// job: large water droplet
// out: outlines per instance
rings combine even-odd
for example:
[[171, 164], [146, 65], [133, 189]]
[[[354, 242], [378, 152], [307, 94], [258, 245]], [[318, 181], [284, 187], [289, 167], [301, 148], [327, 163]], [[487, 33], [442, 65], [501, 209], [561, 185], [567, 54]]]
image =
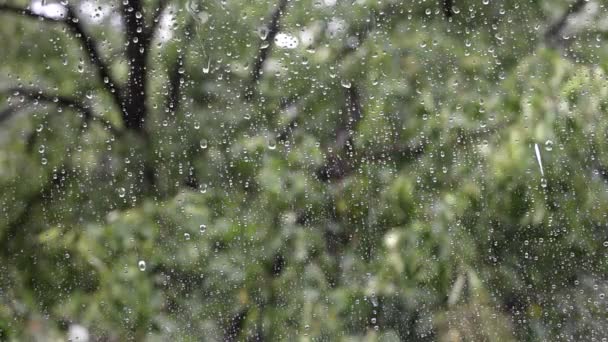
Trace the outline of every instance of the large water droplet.
[[271, 150], [275, 150], [276, 148], [276, 141], [273, 137], [269, 137], [268, 140], [268, 148]]

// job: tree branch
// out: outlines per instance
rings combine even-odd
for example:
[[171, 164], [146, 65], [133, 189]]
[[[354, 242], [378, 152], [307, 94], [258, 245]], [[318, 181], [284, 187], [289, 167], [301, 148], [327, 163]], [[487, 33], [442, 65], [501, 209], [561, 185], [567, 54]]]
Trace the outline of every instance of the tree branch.
[[[115, 127], [111, 122], [94, 114], [89, 107], [79, 102], [77, 99], [60, 95], [49, 94], [41, 90], [35, 89], [12, 88], [8, 90], [11, 94], [21, 95], [31, 100], [46, 102], [73, 109], [81, 113], [85, 122], [96, 121], [100, 123], [108, 130], [118, 137], [122, 132]], [[12, 112], [9, 108], [3, 112], [3, 115], [0, 115], [0, 123], [8, 119], [19, 110], [15, 108]]]
[[86, 52], [92, 65], [96, 67], [98, 75], [99, 81], [110, 94], [118, 108], [121, 108], [122, 100], [120, 96], [120, 90], [118, 84], [111, 74], [110, 68], [108, 66], [103, 60], [95, 42], [90, 35], [87, 34], [85, 29], [74, 10], [71, 6], [67, 6], [67, 13], [66, 24], [80, 41]]
[[260, 78], [263, 67], [270, 53], [273, 46], [274, 40], [280, 29], [280, 20], [285, 10], [288, 0], [279, 0], [278, 6], [271, 15], [269, 24], [267, 27], [267, 34], [265, 40], [268, 45], [264, 48], [262, 45], [266, 43], [261, 43], [256, 57], [253, 64], [250, 82], [246, 90], [245, 97], [247, 100], [251, 100], [255, 96], [256, 86]]
[[127, 82], [122, 95], [123, 100], [122, 113], [123, 120], [127, 128], [139, 132], [144, 132], [144, 124], [147, 114], [147, 100], [146, 96], [147, 80], [147, 58], [149, 51], [149, 40], [146, 33], [141, 0], [130, 0], [122, 2], [122, 12], [125, 25], [125, 39], [127, 63], [129, 67]]
[[551, 25], [550, 25], [545, 33], [545, 40], [548, 45], [553, 46], [557, 45], [560, 40], [560, 35], [563, 30], [566, 26], [570, 17], [580, 12], [584, 8], [587, 3], [587, 0], [577, 0], [572, 4], [570, 5], [568, 10], [556, 21]]
[[40, 14], [35, 13], [31, 10], [26, 8], [21, 8], [3, 3], [0, 7], [0, 12], [5, 12], [12, 13], [32, 18], [59, 23], [63, 23], [69, 28], [72, 33], [80, 42], [89, 58], [90, 63], [96, 67], [98, 76], [101, 84], [110, 94], [118, 108], [122, 108], [122, 101], [120, 97], [120, 89], [118, 89], [118, 84], [114, 79], [107, 64], [103, 60], [95, 42], [87, 33], [77, 15], [71, 6], [66, 6], [66, 16], [62, 19], [51, 18]]
[[34, 12], [28, 8], [21, 8], [13, 5], [5, 4], [0, 4], [0, 12], [6, 12], [23, 16], [43, 20], [47, 20], [53, 22], [64, 22], [66, 19], [58, 18], [60, 19], [45, 16]]
[[186, 26], [185, 33], [184, 44], [175, 61], [172, 67], [170, 68], [168, 77], [169, 79], [169, 85], [168, 94], [165, 107], [175, 112], [180, 108], [181, 87], [184, 82], [183, 71], [186, 61], [185, 55], [192, 37], [192, 31], [194, 28], [193, 22], [191, 19]]
[[[367, 21], [363, 20], [361, 24], [352, 26], [348, 34], [350, 37], [354, 36], [358, 38], [358, 45], [355, 46], [351, 45], [344, 45], [342, 49], [338, 53], [336, 59], [337, 62], [343, 60], [348, 55], [356, 51], [363, 41], [367, 39], [369, 35], [375, 28], [370, 26]], [[376, 20], [370, 22], [375, 22], [376, 26], [389, 22], [393, 17], [403, 13], [403, 9], [401, 9], [399, 4], [391, 3], [380, 9], [373, 9], [370, 14], [370, 16]]]
[[39, 205], [52, 196], [54, 190], [59, 190], [63, 188], [71, 173], [64, 163], [51, 172], [41, 190], [30, 194], [26, 199], [23, 210], [13, 219], [8, 222], [5, 229], [3, 229], [4, 233], [0, 238], [0, 248], [4, 257], [11, 255], [13, 250], [11, 242], [12, 242], [19, 237], [20, 241], [24, 239], [26, 234], [19, 232], [29, 220], [35, 207]]
[[153, 39], [158, 27], [160, 24], [160, 20], [163, 13], [169, 3], [169, 0], [158, 0], [154, 8], [154, 12], [151, 23], [147, 30], [146, 35], [147, 39], [150, 41]]
[[451, 18], [453, 15], [453, 8], [452, 10], [453, 4], [453, 0], [443, 0], [443, 11], [446, 18]]

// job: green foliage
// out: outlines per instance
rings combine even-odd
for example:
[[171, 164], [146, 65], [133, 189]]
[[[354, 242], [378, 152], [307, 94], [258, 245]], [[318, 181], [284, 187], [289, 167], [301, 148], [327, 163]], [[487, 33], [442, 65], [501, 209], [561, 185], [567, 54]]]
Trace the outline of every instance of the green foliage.
[[[99, 65], [69, 22], [35, 18], [7, 7], [28, 8], [27, 0], [0, 5], [1, 77], [0, 146], [0, 340], [53, 340], [73, 336], [74, 326], [86, 327], [91, 340], [262, 340], [427, 341], [600, 340], [608, 333], [606, 304], [608, 177], [606, 56], [603, 1], [528, 1], [455, 1], [448, 17], [442, 1], [287, 1], [280, 15], [279, 35], [272, 41], [264, 40], [281, 1], [171, 1], [128, 1], [70, 1], [89, 40], [94, 43], [117, 85], [100, 78]], [[135, 101], [137, 96], [123, 97], [137, 60], [126, 58], [127, 45], [140, 42], [126, 35], [125, 11], [140, 3], [146, 32], [159, 9], [163, 13], [147, 51], [143, 125], [133, 128], [124, 121], [125, 104], [114, 100]], [[251, 75], [261, 59], [260, 76]]]

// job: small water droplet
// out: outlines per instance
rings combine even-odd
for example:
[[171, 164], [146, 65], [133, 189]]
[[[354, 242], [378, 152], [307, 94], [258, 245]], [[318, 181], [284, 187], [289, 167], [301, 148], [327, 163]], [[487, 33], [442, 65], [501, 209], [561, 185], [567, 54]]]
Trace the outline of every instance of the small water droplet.
[[268, 148], [271, 150], [275, 150], [276, 148], [276, 141], [273, 137], [269, 137], [268, 140]]
[[551, 140], [547, 140], [545, 143], [545, 150], [548, 151], [552, 151], [553, 149], [553, 141]]
[[542, 188], [546, 188], [547, 186], [547, 179], [545, 178], [541, 178], [541, 182], [540, 180], [541, 186]]
[[201, 141], [200, 139], [200, 146], [202, 149], [206, 149], [208, 146], [208, 141], [206, 139], [202, 139]]
[[268, 36], [268, 29], [266, 27], [262, 27], [258, 29], [258, 34], [261, 40], [266, 40]]
[[138, 267], [141, 272], [142, 270], [142, 272], [146, 270], [146, 262], [142, 260], [141, 259], [138, 263]]
[[187, 241], [190, 240], [190, 234], [188, 233], [184, 233], [184, 237], [186, 241], [187, 239]]
[[205, 224], [201, 224], [199, 227], [200, 233], [205, 233], [205, 232], [207, 228]]
[[346, 89], [351, 88], [352, 84], [349, 80], [347, 80], [343, 79], [341, 82], [342, 87], [346, 88], [348, 88]]
[[121, 198], [125, 197], [126, 193], [126, 189], [123, 187], [119, 187], [117, 191], [120, 198], [121, 196]]

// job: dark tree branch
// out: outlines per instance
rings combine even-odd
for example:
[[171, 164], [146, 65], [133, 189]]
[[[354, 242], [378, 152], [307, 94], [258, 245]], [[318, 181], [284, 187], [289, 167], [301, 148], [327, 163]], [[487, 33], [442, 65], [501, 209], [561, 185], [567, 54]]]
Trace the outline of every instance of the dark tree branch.
[[129, 68], [127, 82], [122, 95], [122, 116], [127, 128], [139, 132], [144, 133], [144, 124], [147, 114], [147, 100], [146, 96], [147, 80], [147, 58], [149, 51], [149, 40], [146, 33], [143, 13], [143, 9], [141, 0], [129, 0], [123, 2], [122, 9], [123, 18], [125, 23], [125, 37], [127, 64]]
[[9, 119], [14, 115], [19, 112], [20, 108], [10, 106], [4, 109], [5, 110], [0, 111], [0, 124], [5, 121]]
[[[368, 37], [370, 33], [376, 29], [366, 21], [364, 20], [357, 25], [352, 25], [348, 33], [348, 37], [358, 37], [358, 45], [344, 45], [337, 55], [336, 60], [338, 62], [342, 60], [351, 53], [355, 52]], [[380, 9], [373, 9], [369, 16], [375, 20], [373, 20], [368, 22], [375, 23], [376, 27], [383, 24], [388, 23], [396, 16], [403, 13], [403, 9], [400, 8], [400, 4], [391, 3]]]
[[560, 40], [560, 35], [566, 26], [570, 18], [574, 15], [578, 13], [583, 10], [588, 1], [585, 0], [577, 0], [572, 4], [570, 5], [568, 10], [557, 20], [551, 25], [550, 25], [545, 33], [545, 40], [549, 46], [555, 46]]
[[66, 23], [73, 33], [80, 41], [86, 52], [92, 65], [96, 67], [100, 83], [109, 92], [117, 107], [121, 109], [122, 98], [121, 100], [119, 85], [113, 77], [109, 67], [103, 60], [95, 42], [90, 35], [87, 34], [85, 29], [80, 20], [71, 6], [67, 6], [67, 13]]
[[424, 154], [426, 143], [414, 143], [406, 145], [396, 144], [385, 149], [375, 150], [367, 151], [369, 150], [356, 151], [352, 153], [350, 157], [342, 155], [330, 155], [324, 164], [316, 170], [316, 175], [319, 180], [324, 182], [328, 182], [345, 178], [354, 172], [359, 164], [370, 163], [380, 163], [389, 160], [395, 160], [399, 159], [403, 162], [407, 162], [415, 160]]
[[345, 108], [346, 112], [346, 119], [338, 127], [336, 131], [336, 144], [338, 148], [342, 148], [349, 144], [352, 146], [352, 134], [357, 125], [360, 121], [362, 117], [362, 110], [359, 92], [356, 86], [353, 84], [350, 88], [346, 89], [346, 104]]
[[360, 101], [360, 96], [357, 87], [353, 84], [351, 87], [346, 89], [345, 110], [345, 117], [338, 125], [336, 129], [336, 140], [335, 144], [336, 152], [328, 155], [326, 159], [326, 163], [317, 170], [317, 175], [320, 180], [327, 181], [333, 179], [338, 179], [343, 177], [353, 169], [352, 159], [355, 157], [354, 141], [352, 135], [362, 117], [362, 107]]
[[178, 111], [180, 103], [181, 85], [183, 81], [183, 74], [179, 71], [184, 67], [185, 59], [184, 54], [180, 52], [177, 57], [175, 62], [169, 71], [169, 76], [168, 93], [166, 101], [166, 107], [174, 112]]
[[186, 26], [184, 31], [185, 36], [183, 45], [172, 67], [170, 68], [169, 73], [168, 95], [166, 101], [166, 107], [174, 112], [179, 111], [182, 84], [184, 83], [184, 73], [183, 71], [185, 67], [187, 50], [192, 37], [192, 30], [194, 29], [194, 25], [191, 19]]
[[[89, 107], [83, 104], [77, 99], [65, 96], [50, 94], [38, 89], [31, 89], [14, 88], [9, 90], [10, 94], [16, 94], [24, 97], [30, 100], [44, 102], [53, 104], [74, 110], [82, 114], [84, 122], [88, 122], [95, 121], [100, 123], [114, 135], [119, 136], [122, 132], [115, 127], [111, 122], [94, 114]], [[15, 108], [15, 111], [9, 111], [10, 108], [5, 111], [11, 115], [0, 115], [0, 123], [8, 119], [19, 110]]]
[[238, 312], [233, 316], [225, 323], [224, 333], [224, 341], [231, 342], [238, 341], [244, 326], [247, 316], [249, 309], [245, 308]]
[[267, 42], [267, 46], [264, 48], [265, 43], [261, 44], [253, 64], [251, 76], [251, 79], [245, 93], [245, 98], [249, 100], [255, 96], [256, 86], [260, 78], [263, 67], [270, 53], [274, 43], [274, 40], [280, 29], [280, 20], [285, 10], [288, 0], [280, 0], [276, 8], [271, 15], [269, 24], [267, 26], [267, 33], [265, 41]]
[[118, 84], [114, 79], [107, 64], [103, 60], [95, 42], [87, 33], [71, 5], [66, 7], [66, 17], [57, 19], [35, 13], [29, 9], [20, 8], [12, 5], [2, 4], [0, 7], [0, 12], [2, 11], [51, 22], [64, 23], [70, 30], [75, 37], [79, 40], [87, 55], [91, 64], [96, 67], [100, 82], [103, 86], [110, 94], [118, 108], [122, 108], [122, 101], [120, 97], [120, 89], [118, 89]]
[[291, 135], [297, 126], [298, 125], [297, 120], [297, 118], [293, 118], [277, 135], [276, 138], [277, 142], [284, 142], [288, 139], [289, 135]]
[[63, 22], [66, 20], [61, 18], [55, 19], [57, 18], [48, 17], [34, 12], [28, 8], [21, 8], [13, 5], [5, 4], [0, 4], [0, 11], [24, 16], [45, 21], [58, 22]]
[[168, 0], [158, 0], [154, 8], [154, 13], [152, 19], [152, 21], [149, 26], [146, 33], [147, 40], [150, 41], [153, 39], [158, 27], [159, 27], [161, 17], [170, 1]]
[[19, 240], [23, 240], [26, 234], [20, 231], [28, 222], [35, 207], [48, 200], [56, 190], [61, 190], [65, 185], [71, 173], [67, 167], [62, 164], [51, 172], [41, 190], [32, 193], [25, 199], [23, 208], [19, 214], [7, 223], [6, 228], [0, 231], [4, 231], [4, 235], [0, 236], [0, 248], [5, 257], [12, 254], [14, 244], [12, 243], [19, 235]]
[[451, 18], [453, 15], [453, 8], [452, 10], [453, 4], [453, 0], [443, 0], [443, 11], [446, 18]]

